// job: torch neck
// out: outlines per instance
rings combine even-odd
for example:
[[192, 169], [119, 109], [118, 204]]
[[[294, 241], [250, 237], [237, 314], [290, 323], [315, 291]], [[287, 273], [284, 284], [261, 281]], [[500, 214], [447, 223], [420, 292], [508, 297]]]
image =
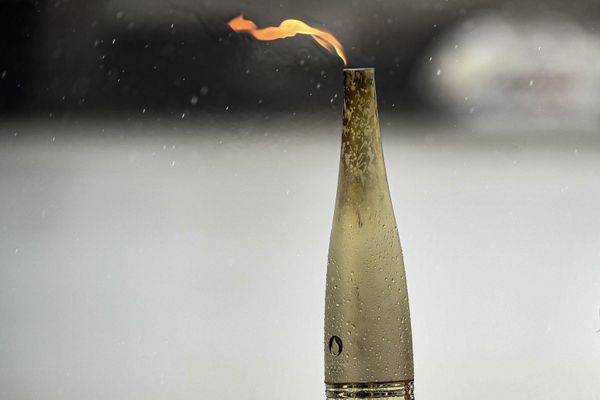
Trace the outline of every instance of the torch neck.
[[380, 196], [384, 194], [389, 197], [378, 118], [374, 73], [373, 69], [345, 69], [344, 74], [344, 100], [342, 142], [340, 164], [339, 191], [344, 192], [350, 191], [354, 199], [373, 195]]

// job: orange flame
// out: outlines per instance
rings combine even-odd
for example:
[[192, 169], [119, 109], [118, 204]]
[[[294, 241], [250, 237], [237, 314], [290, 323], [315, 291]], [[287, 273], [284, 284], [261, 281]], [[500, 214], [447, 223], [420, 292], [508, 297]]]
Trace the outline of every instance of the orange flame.
[[298, 34], [310, 35], [317, 43], [333, 54], [337, 54], [343, 61], [346, 66], [347, 62], [341, 43], [330, 33], [316, 29], [299, 20], [291, 19], [285, 20], [277, 27], [270, 27], [259, 29], [252, 21], [245, 19], [243, 14], [240, 15], [227, 23], [235, 32], [242, 33], [248, 33], [255, 37], [257, 40], [266, 41], [296, 36]]

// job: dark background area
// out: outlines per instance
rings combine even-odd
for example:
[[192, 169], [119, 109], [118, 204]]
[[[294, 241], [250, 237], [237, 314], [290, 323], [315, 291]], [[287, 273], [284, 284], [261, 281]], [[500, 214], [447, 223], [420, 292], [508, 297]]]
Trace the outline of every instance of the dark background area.
[[248, 36], [232, 33], [225, 23], [243, 11], [261, 27], [278, 24], [285, 18], [301, 19], [316, 27], [332, 32], [344, 45], [351, 67], [373, 66], [377, 68], [380, 108], [396, 107], [403, 110], [430, 110], [432, 106], [415, 76], [429, 56], [431, 47], [453, 26], [475, 15], [493, 14], [525, 21], [547, 15], [557, 15], [577, 21], [585, 30], [597, 32], [600, 3], [591, 1], [357, 1], [221, 1], [147, 1], [119, 0], [86, 2], [58, 0], [49, 2], [33, 1], [0, 1], [0, 75], [0, 112], [6, 115], [49, 114], [54, 116], [83, 113], [135, 114], [139, 113], [189, 115], [200, 112], [267, 110], [272, 111], [301, 111], [339, 107], [342, 62], [305, 36], [271, 42], [259, 42]]

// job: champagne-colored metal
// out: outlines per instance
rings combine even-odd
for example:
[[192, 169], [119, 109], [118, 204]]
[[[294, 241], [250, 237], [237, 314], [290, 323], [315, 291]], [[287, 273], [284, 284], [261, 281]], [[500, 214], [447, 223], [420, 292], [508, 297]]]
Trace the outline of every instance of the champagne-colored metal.
[[325, 378], [327, 398], [363, 397], [397, 399], [412, 399], [414, 373], [410, 316], [405, 273], [401, 247], [388, 187], [380, 136], [373, 69], [344, 69], [345, 93], [343, 115], [343, 126], [338, 187], [328, 259], [325, 322]]

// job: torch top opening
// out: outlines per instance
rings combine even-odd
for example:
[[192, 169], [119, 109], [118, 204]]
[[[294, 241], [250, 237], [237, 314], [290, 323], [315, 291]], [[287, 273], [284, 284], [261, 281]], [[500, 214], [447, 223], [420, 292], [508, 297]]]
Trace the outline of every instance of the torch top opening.
[[374, 72], [374, 68], [372, 67], [363, 67], [361, 68], [344, 68], [344, 71], [350, 72], [357, 71], [370, 71]]

